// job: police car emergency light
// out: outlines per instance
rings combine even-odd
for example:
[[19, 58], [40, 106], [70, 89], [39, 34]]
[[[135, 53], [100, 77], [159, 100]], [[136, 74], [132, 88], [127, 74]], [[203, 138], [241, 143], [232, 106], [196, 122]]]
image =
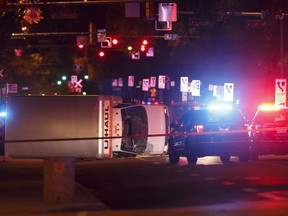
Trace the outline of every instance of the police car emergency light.
[[258, 108], [258, 110], [265, 111], [274, 111], [282, 109], [281, 108], [281, 107], [276, 105], [270, 104], [262, 104], [264, 105], [259, 105]]

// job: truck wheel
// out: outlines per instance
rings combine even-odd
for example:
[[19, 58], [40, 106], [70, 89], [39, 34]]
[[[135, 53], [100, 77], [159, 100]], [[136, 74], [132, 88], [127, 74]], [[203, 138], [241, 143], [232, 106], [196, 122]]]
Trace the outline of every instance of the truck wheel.
[[173, 152], [174, 151], [170, 151], [169, 154], [169, 160], [171, 164], [177, 164], [179, 162], [179, 158], [180, 158], [178, 154]]
[[220, 158], [222, 162], [223, 163], [227, 163], [231, 160], [230, 159], [231, 156], [227, 154], [224, 154], [220, 156]]

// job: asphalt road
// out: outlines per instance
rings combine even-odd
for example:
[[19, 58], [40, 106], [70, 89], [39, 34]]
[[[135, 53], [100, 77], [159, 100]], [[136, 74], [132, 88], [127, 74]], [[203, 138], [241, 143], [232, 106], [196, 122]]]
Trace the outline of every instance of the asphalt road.
[[[94, 191], [95, 195], [106, 204], [109, 209], [113, 210], [162, 209], [168, 208], [172, 209], [194, 207], [222, 205], [241, 205], [238, 203], [251, 203], [251, 206], [263, 212], [278, 203], [282, 203], [282, 209], [285, 208], [282, 213], [288, 211], [288, 156], [269, 156], [261, 157], [259, 161], [255, 162], [242, 163], [236, 158], [232, 158], [231, 162], [223, 165], [218, 157], [206, 157], [199, 159], [196, 165], [189, 165], [185, 158], [181, 158], [179, 165], [170, 165], [166, 156], [154, 157], [120, 158], [109, 160], [92, 161], [86, 160], [77, 162], [76, 167], [76, 179], [81, 185]], [[262, 205], [255, 205], [252, 203], [266, 203]]]
[[267, 216], [286, 216], [288, 211], [288, 155], [286, 156], [273, 156], [261, 157], [258, 162], [240, 163], [237, 158], [232, 158], [231, 163], [221, 164], [219, 157], [206, 157], [198, 160], [196, 165], [189, 165], [183, 157], [178, 165], [170, 165], [166, 156], [154, 157], [120, 158], [108, 160], [77, 160], [75, 166], [76, 189], [75, 199], [70, 202], [43, 202], [43, 159], [10, 159], [0, 164], [0, 215], [20, 215], [87, 216], [93, 215], [104, 216], [132, 216], [139, 215], [168, 216], [172, 215], [183, 216], [201, 215], [208, 216], [252, 216], [256, 215]]

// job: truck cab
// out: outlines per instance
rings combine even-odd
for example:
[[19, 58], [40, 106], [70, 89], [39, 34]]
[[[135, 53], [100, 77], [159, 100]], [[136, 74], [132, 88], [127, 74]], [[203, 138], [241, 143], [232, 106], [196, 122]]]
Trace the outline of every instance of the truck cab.
[[112, 150], [115, 156], [119, 156], [127, 154], [138, 155], [136, 154], [151, 155], [160, 155], [167, 152], [168, 142], [168, 138], [170, 130], [170, 125], [168, 109], [165, 105], [161, 104], [153, 105], [142, 104], [134, 105], [128, 104], [124, 106], [120, 104], [113, 107], [113, 127], [112, 131], [113, 137], [120, 137], [116, 138], [112, 141]]

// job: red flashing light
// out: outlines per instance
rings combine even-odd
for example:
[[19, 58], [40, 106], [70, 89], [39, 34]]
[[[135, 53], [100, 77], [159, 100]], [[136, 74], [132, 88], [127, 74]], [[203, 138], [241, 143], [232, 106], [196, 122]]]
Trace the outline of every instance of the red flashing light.
[[83, 49], [85, 47], [83, 46], [85, 45], [81, 44], [77, 46], [79, 47], [77, 48]]
[[105, 55], [106, 54], [102, 51], [100, 51], [98, 55], [101, 57], [104, 57]]
[[281, 107], [276, 105], [270, 104], [265, 104], [258, 106], [258, 110], [265, 111], [274, 111], [282, 109], [281, 108]]
[[141, 50], [143, 53], [146, 49], [145, 45], [141, 45], [140, 51]]
[[142, 42], [142, 45], [147, 45], [148, 43], [148, 42], [145, 38]]
[[119, 43], [118, 39], [114, 38], [112, 41], [113, 46], [114, 45], [117, 45]]

